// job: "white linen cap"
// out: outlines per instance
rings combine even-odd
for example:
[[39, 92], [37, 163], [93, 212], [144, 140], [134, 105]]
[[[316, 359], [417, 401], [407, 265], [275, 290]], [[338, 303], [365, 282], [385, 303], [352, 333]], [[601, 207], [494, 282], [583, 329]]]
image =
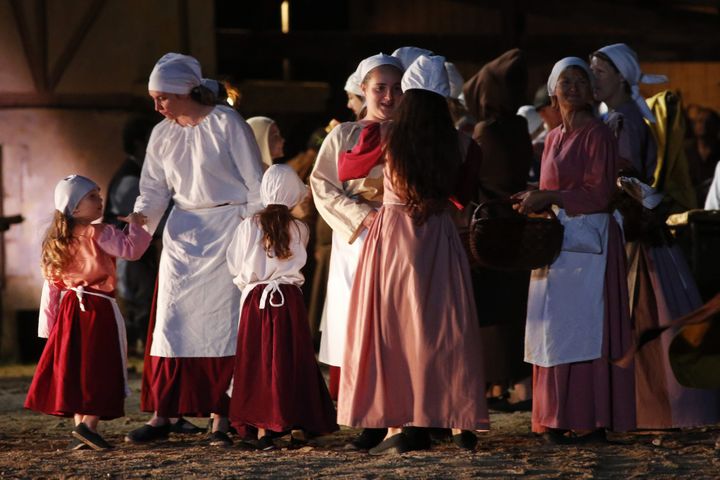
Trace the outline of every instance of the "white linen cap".
[[450, 85], [447, 71], [445, 67], [445, 57], [441, 56], [428, 56], [422, 55], [415, 60], [406, 71], [402, 78], [401, 85], [403, 92], [413, 89], [420, 89], [430, 91], [444, 97], [450, 96]]
[[267, 169], [264, 174], [262, 179], [260, 191], [262, 204], [265, 208], [269, 205], [284, 205], [291, 209], [306, 197], [308, 189], [299, 177], [293, 168], [285, 164], [274, 164]]
[[429, 50], [417, 47], [411, 46], [406, 46], [396, 49], [392, 54], [392, 56], [398, 58], [401, 62], [404, 71], [413, 63], [420, 55], [431, 56], [435, 53]]
[[530, 105], [525, 105], [518, 108], [517, 115], [521, 116], [526, 119], [528, 126], [528, 132], [531, 136], [543, 125], [543, 121], [541, 116], [537, 112], [534, 106]]
[[582, 68], [587, 74], [592, 84], [594, 78], [586, 62], [577, 57], [566, 57], [555, 63], [547, 82], [548, 95], [555, 96], [555, 90], [560, 74], [566, 69], [573, 66]]
[[269, 133], [271, 125], [275, 123], [275, 121], [267, 117], [262, 116], [247, 118], [247, 123], [251, 128], [261, 153], [261, 159], [266, 168], [274, 163], [270, 152], [269, 139]]
[[383, 65], [390, 65], [397, 68], [401, 73], [405, 70], [401, 62], [398, 58], [381, 53], [365, 58], [360, 62], [356, 71], [361, 84], [365, 80], [368, 74], [374, 69]]
[[148, 90], [176, 94], [187, 94], [195, 87], [201, 84], [202, 80], [201, 69], [200, 63], [193, 57], [176, 53], [167, 53], [157, 61], [150, 75], [148, 86]]
[[445, 62], [445, 67], [447, 71], [450, 87], [450, 97], [454, 99], [460, 99], [463, 92], [464, 79], [454, 64], [450, 62]]
[[597, 51], [607, 55], [631, 89], [633, 99], [642, 112], [643, 116], [653, 123], [655, 123], [655, 118], [644, 99], [640, 94], [638, 83], [655, 84], [668, 82], [667, 75], [657, 75], [643, 74], [636, 53], [624, 43], [617, 43], [602, 48]]
[[57, 183], [54, 192], [54, 201], [56, 209], [65, 215], [71, 217], [73, 212], [81, 200], [90, 192], [99, 188], [95, 182], [86, 177], [79, 175], [71, 175], [64, 178]]
[[346, 81], [344, 88], [345, 92], [351, 93], [357, 96], [364, 97], [364, 93], [363, 93], [360, 85], [361, 83], [358, 72], [356, 71], [350, 75]]

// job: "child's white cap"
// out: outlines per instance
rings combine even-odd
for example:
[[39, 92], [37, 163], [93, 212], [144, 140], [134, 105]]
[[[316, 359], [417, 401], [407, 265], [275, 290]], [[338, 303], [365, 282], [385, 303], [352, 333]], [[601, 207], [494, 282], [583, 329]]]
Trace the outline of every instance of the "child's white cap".
[[59, 181], [55, 188], [54, 195], [55, 208], [59, 211], [67, 216], [72, 216], [72, 212], [76, 209], [83, 197], [93, 190], [99, 188], [97, 184], [88, 178], [80, 175], [70, 175]]
[[261, 184], [261, 200], [264, 207], [271, 205], [284, 205], [291, 209], [303, 200], [308, 191], [307, 187], [298, 176], [292, 167], [284, 164], [276, 164], [269, 167], [264, 173]]

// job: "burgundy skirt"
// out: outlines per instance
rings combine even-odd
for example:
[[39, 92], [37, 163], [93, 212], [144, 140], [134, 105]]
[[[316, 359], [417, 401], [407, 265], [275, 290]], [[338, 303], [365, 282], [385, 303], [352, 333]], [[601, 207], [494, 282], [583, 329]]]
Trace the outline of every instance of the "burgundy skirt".
[[232, 377], [233, 357], [174, 358], [150, 356], [156, 317], [157, 285], [156, 281], [148, 328], [141, 389], [141, 410], [147, 412], [157, 412], [158, 417], [173, 418], [184, 416], [206, 417], [213, 413], [227, 416], [229, 398], [226, 393]]
[[[241, 314], [235, 363], [232, 396], [230, 403], [230, 420], [235, 427], [240, 429], [248, 425], [277, 432], [299, 429], [318, 434], [332, 432], [338, 429], [335, 410], [326, 385], [316, 361], [301, 290], [294, 285], [284, 284], [279, 286], [284, 297], [284, 305], [273, 308], [268, 300], [265, 310], [259, 308], [260, 299], [265, 285], [259, 285], [252, 290], [244, 302]], [[273, 300], [279, 300], [276, 293]]]
[[[111, 302], [107, 299], [93, 295], [85, 295], [83, 301], [86, 311], [81, 311], [77, 297], [72, 291], [62, 298], [57, 320], [50, 334], [36, 369], [24, 406], [29, 409], [52, 415], [70, 417], [75, 414], [94, 415], [106, 420], [124, 416], [124, 401], [125, 397], [123, 363], [119, 344], [117, 324]], [[107, 293], [87, 288], [87, 292]]]

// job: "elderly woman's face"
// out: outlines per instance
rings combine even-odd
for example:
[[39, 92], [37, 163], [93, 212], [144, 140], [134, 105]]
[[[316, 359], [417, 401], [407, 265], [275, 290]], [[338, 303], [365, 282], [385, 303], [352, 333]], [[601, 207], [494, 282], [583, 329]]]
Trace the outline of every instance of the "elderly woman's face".
[[612, 97], [619, 91], [624, 89], [624, 81], [622, 77], [610, 63], [594, 55], [591, 60], [590, 68], [593, 74], [595, 80], [593, 88], [594, 98], [598, 101], [604, 101]]
[[582, 70], [578, 68], [569, 67], [560, 74], [555, 90], [555, 94], [559, 105], [561, 109], [569, 110], [584, 109], [592, 102], [592, 89], [590, 81], [586, 73]]
[[365, 94], [367, 110], [367, 119], [378, 121], [387, 120], [391, 119], [395, 109], [402, 95], [401, 82], [402, 74], [397, 68], [387, 65], [383, 65], [372, 70], [364, 82], [361, 87]]

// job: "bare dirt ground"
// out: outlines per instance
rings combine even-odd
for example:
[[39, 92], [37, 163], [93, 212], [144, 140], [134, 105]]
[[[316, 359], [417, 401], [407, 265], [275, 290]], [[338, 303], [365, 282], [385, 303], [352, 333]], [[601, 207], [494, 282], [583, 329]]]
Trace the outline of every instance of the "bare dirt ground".
[[[295, 450], [284, 448], [270, 452], [260, 452], [239, 447], [221, 448], [208, 446], [204, 435], [176, 436], [167, 442], [142, 447], [123, 443], [125, 433], [147, 421], [147, 415], [139, 411], [139, 374], [130, 375], [133, 394], [126, 403], [126, 417], [100, 424], [101, 433], [117, 448], [107, 452], [69, 451], [71, 420], [47, 416], [23, 410], [22, 405], [33, 370], [32, 366], [0, 367], [0, 478], [261, 478], [472, 478], [649, 478], [658, 479], [673, 478], [720, 479], [720, 452], [715, 444], [720, 435], [720, 426], [680, 431], [614, 435], [610, 443], [578, 446], [561, 446], [547, 445], [530, 431], [529, 413], [492, 414], [492, 431], [481, 436], [477, 450], [471, 453], [458, 450], [451, 443], [435, 444], [431, 450], [392, 457], [372, 457], [364, 453], [343, 450], [344, 445], [358, 432], [346, 428], [333, 435], [313, 440], [311, 445]], [[196, 424], [205, 425], [206, 420], [195, 419]]]

